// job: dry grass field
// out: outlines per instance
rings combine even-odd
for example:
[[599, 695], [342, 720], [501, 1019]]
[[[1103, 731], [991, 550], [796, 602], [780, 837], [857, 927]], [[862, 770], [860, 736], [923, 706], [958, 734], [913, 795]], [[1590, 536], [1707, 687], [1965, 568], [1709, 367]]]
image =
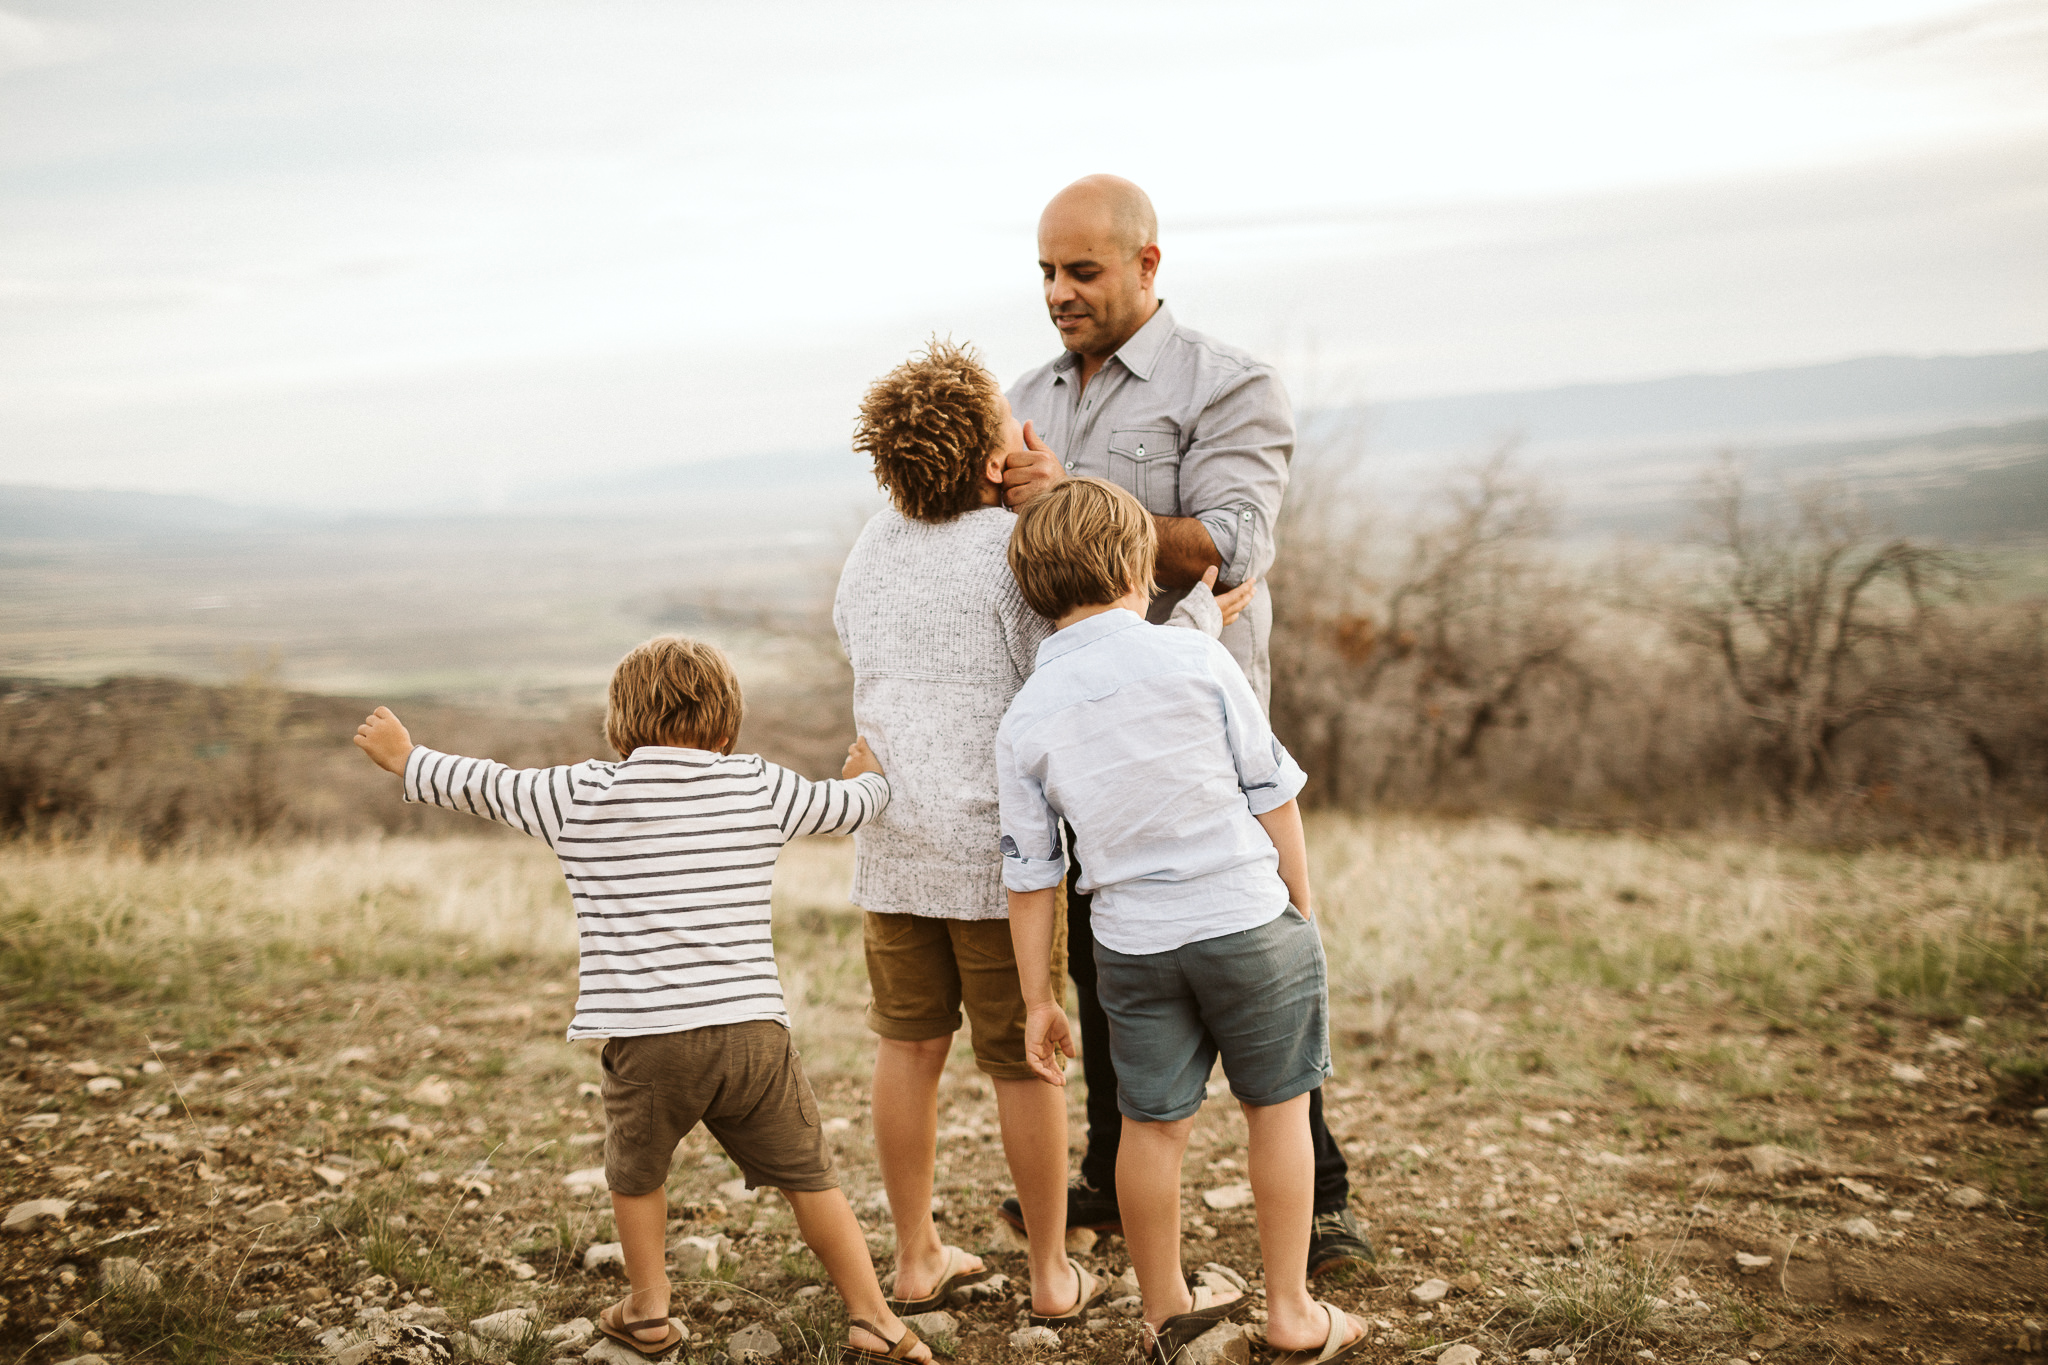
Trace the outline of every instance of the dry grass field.
[[[1372, 1361], [1420, 1360], [1467, 1342], [1486, 1360], [1747, 1361], [1991, 1361], [2048, 1349], [2047, 1134], [2048, 863], [2034, 850], [1984, 858], [1888, 852], [1814, 853], [1749, 841], [1556, 833], [1519, 825], [1321, 818], [1312, 824], [1321, 924], [1331, 963], [1337, 1072], [1327, 1092], [1332, 1123], [1352, 1162], [1354, 1208], [1381, 1250], [1377, 1273], [1318, 1287], [1373, 1324]], [[573, 928], [552, 858], [539, 844], [490, 836], [265, 846], [154, 858], [95, 843], [0, 846], [0, 1158], [6, 1210], [33, 1198], [71, 1201], [63, 1219], [0, 1235], [0, 1361], [327, 1360], [366, 1314], [390, 1309], [458, 1334], [458, 1354], [526, 1362], [582, 1357], [541, 1331], [596, 1311], [622, 1292], [616, 1269], [585, 1269], [586, 1249], [611, 1238], [604, 1192], [564, 1178], [600, 1163], [595, 1050], [561, 1040], [573, 992]], [[885, 1266], [889, 1243], [869, 1141], [858, 917], [844, 901], [850, 847], [826, 840], [786, 850], [776, 889], [784, 980], [848, 1188]], [[728, 1237], [731, 1259], [679, 1289], [694, 1359], [724, 1359], [724, 1339], [750, 1322], [769, 1325], [791, 1359], [831, 1360], [837, 1308], [778, 1200], [740, 1198], [732, 1169], [699, 1133], [678, 1154], [671, 1183], [675, 1237]], [[961, 1048], [944, 1091], [940, 1182], [945, 1232], [1016, 1277], [1023, 1265], [991, 1215], [1006, 1187], [990, 1094]], [[1243, 1179], [1243, 1124], [1225, 1100], [1207, 1107], [1185, 1171], [1189, 1263], [1222, 1262], [1257, 1280], [1251, 1209], [1212, 1210], [1201, 1195]], [[1012, 1359], [1013, 1303], [963, 1305], [943, 1342], [967, 1365]], [[1040, 1359], [1117, 1362], [1135, 1341], [1132, 1319], [1108, 1314]], [[469, 1332], [479, 1314], [531, 1305], [534, 1329], [498, 1343]], [[1099, 1270], [1124, 1270], [1121, 1241], [1109, 1237], [1082, 1253]], [[1454, 1287], [1428, 1307], [1408, 1292], [1431, 1278]]]

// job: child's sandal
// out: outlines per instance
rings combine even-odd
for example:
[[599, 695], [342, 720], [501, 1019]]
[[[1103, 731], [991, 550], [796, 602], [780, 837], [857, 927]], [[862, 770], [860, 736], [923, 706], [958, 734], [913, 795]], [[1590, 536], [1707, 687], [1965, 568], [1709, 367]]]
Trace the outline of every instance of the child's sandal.
[[[921, 1342], [915, 1332], [906, 1324], [900, 1338], [891, 1344], [888, 1352], [882, 1353], [848, 1343], [842, 1347], [841, 1357], [842, 1365], [900, 1365], [910, 1359], [910, 1354]], [[859, 1328], [886, 1342], [890, 1339], [879, 1327], [863, 1319], [851, 1319], [848, 1325]]]

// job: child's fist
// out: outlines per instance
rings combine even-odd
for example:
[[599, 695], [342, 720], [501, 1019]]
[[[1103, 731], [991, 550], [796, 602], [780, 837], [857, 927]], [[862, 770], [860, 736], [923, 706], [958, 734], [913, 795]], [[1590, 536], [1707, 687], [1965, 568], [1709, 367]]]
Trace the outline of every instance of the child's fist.
[[402, 775], [413, 746], [407, 729], [387, 707], [379, 706], [356, 731], [354, 741], [377, 765], [392, 773]]
[[858, 737], [849, 747], [847, 760], [843, 766], [841, 775], [842, 779], [851, 779], [865, 773], [881, 774], [883, 770], [864, 737]]

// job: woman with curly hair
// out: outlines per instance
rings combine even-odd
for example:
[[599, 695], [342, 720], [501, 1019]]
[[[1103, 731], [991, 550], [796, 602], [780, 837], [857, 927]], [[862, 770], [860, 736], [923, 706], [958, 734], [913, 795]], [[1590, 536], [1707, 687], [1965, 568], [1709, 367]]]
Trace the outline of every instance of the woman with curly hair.
[[864, 909], [864, 947], [873, 995], [866, 1019], [879, 1038], [873, 1081], [875, 1146], [897, 1231], [895, 1311], [912, 1314], [943, 1306], [951, 1291], [988, 1273], [978, 1256], [942, 1243], [931, 1212], [939, 1082], [964, 1012], [976, 1061], [995, 1087], [1005, 1149], [1030, 1231], [1033, 1322], [1078, 1323], [1102, 1291], [1097, 1281], [1065, 1257], [1066, 1109], [1063, 1092], [1035, 1077], [1024, 1056], [1024, 1008], [1001, 878], [994, 744], [997, 727], [1052, 627], [1024, 603], [1006, 562], [1013, 517], [1001, 497], [1005, 456], [1026, 444], [1001, 390], [970, 348], [936, 340], [871, 386], [861, 406], [854, 447], [867, 455], [891, 503], [868, 522], [846, 562], [835, 599], [834, 624], [855, 671], [855, 719], [890, 776], [892, 802], [858, 837], [852, 900]]

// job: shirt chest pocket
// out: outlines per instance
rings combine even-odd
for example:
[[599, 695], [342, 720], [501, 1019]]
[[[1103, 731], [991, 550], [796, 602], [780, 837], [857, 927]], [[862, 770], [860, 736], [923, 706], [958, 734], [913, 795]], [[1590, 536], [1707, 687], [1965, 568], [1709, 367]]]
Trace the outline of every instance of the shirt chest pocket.
[[1161, 428], [1124, 428], [1111, 431], [1109, 442], [1108, 477], [1132, 493], [1155, 515], [1182, 516], [1179, 491], [1180, 452], [1177, 431]]

